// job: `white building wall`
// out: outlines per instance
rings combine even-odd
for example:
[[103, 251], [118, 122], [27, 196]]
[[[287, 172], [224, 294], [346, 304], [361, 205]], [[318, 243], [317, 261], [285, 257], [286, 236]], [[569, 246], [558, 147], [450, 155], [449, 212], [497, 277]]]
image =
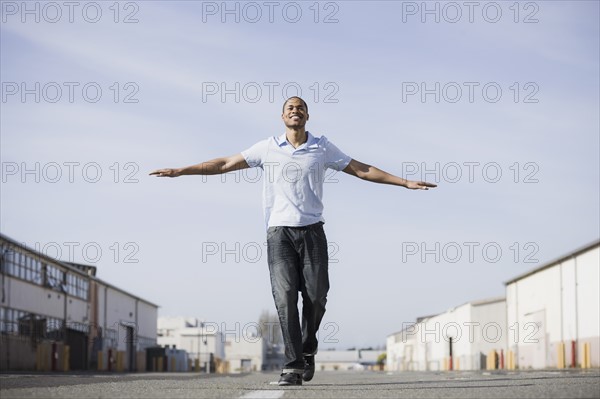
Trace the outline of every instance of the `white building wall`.
[[472, 308], [471, 304], [467, 303], [456, 308], [448, 312], [447, 324], [442, 326], [442, 334], [440, 343], [438, 345], [443, 345], [443, 359], [449, 359], [449, 338], [453, 337], [453, 362], [452, 369], [457, 370], [472, 369], [474, 363], [471, 339], [469, 336], [471, 332], [469, 323], [473, 322], [472, 313]]
[[5, 275], [8, 292], [7, 301], [2, 305], [12, 308], [44, 315], [60, 319], [64, 319], [64, 294], [51, 289], [46, 288], [15, 278]]
[[127, 351], [127, 334], [126, 336], [127, 327], [137, 328], [136, 322], [135, 305], [136, 299], [125, 294], [111, 287], [105, 287], [101, 289], [105, 291], [106, 299], [106, 324], [107, 328], [116, 332], [116, 338], [115, 349], [119, 351]]
[[[386, 340], [386, 369], [389, 371], [401, 371], [402, 359], [401, 360], [402, 347], [402, 343], [399, 337], [401, 333], [394, 333], [396, 334], [389, 335]], [[400, 341], [397, 343], [396, 341]]]
[[511, 339], [517, 342], [517, 362], [521, 368], [544, 368], [548, 365], [549, 342], [559, 342], [561, 333], [560, 312], [561, 299], [560, 290], [560, 269], [555, 267], [516, 282], [516, 289], [513, 293], [517, 297], [512, 303], [518, 305], [518, 312], [516, 316], [515, 323], [510, 326], [513, 332]]
[[[598, 342], [600, 319], [600, 291], [599, 287], [600, 283], [600, 246], [577, 257], [577, 298], [579, 327], [578, 329], [579, 337], [585, 339], [592, 339]], [[596, 355], [599, 349], [596, 345]]]
[[572, 258], [563, 262], [557, 266], [561, 274], [562, 288], [561, 319], [562, 318], [561, 340], [566, 340], [570, 341], [576, 339], [577, 331], [577, 323], [576, 312], [567, 311], [570, 309], [575, 309], [577, 305], [576, 274], [575, 267], [576, 263], [574, 258]]
[[[38, 314], [57, 318], [63, 320], [65, 317], [65, 294], [57, 291], [34, 284], [9, 276], [5, 276], [8, 289], [8, 295], [3, 306]], [[67, 322], [87, 322], [89, 315], [89, 307], [87, 301], [69, 295], [67, 298]]]
[[473, 327], [473, 342], [471, 345], [471, 356], [472, 362], [469, 369], [485, 369], [486, 365], [484, 356], [488, 356], [492, 350], [504, 355], [505, 359], [508, 351], [507, 338], [510, 333], [507, 322], [506, 300], [482, 304], [473, 304], [471, 308], [471, 321], [476, 324]]
[[519, 340], [518, 335], [518, 328], [514, 328], [519, 325], [517, 324], [519, 311], [518, 304], [518, 296], [517, 283], [506, 285], [506, 318], [507, 324], [506, 345], [509, 351], [512, 351], [517, 357], [518, 353], [518, 344]]
[[485, 368], [485, 357], [482, 364], [482, 355], [487, 355], [491, 350], [506, 351], [506, 343], [504, 334], [506, 330], [506, 300], [492, 300], [488, 302], [479, 303], [475, 302], [465, 304], [438, 315], [430, 317], [398, 333], [388, 336], [387, 342], [388, 370], [403, 371], [415, 370], [419, 371], [432, 370], [444, 370], [449, 368], [450, 336], [453, 340], [453, 369], [466, 370]]
[[446, 366], [449, 367], [450, 336], [453, 340], [453, 360], [452, 369], [471, 369], [473, 362], [471, 350], [471, 344], [469, 336], [470, 332], [469, 325], [472, 319], [471, 311], [472, 309], [471, 305], [467, 303], [447, 312], [448, 316], [447, 324], [442, 327], [442, 333], [441, 340], [438, 345], [442, 345], [444, 348], [442, 361], [446, 361]]
[[229, 363], [229, 370], [233, 373], [240, 372], [261, 371], [264, 357], [265, 355], [265, 347], [264, 340], [260, 337], [256, 337], [256, 339], [248, 340], [244, 339], [240, 340], [234, 339], [228, 339], [225, 345], [225, 358]]
[[576, 342], [577, 365], [581, 364], [583, 343], [592, 344], [591, 359], [593, 368], [599, 366], [600, 330], [600, 286], [600, 247], [597, 245], [582, 253], [563, 259], [555, 264], [511, 282], [506, 286], [508, 323], [510, 331], [507, 342], [510, 349], [516, 353], [518, 368], [534, 368], [557, 367], [559, 363], [560, 342], [564, 344], [564, 354], [566, 366], [570, 365], [571, 353], [571, 342]]
[[67, 324], [72, 322], [81, 323], [87, 323], [89, 320], [89, 311], [90, 307], [88, 302], [76, 297], [69, 296], [67, 300]]
[[145, 337], [147, 338], [156, 339], [157, 335], [157, 331], [156, 327], [157, 323], [157, 315], [158, 311], [157, 307], [142, 301], [138, 301], [138, 315], [137, 320], [138, 332], [139, 336]]
[[423, 321], [420, 327], [418, 346], [423, 354], [420, 360], [424, 365], [424, 369], [422, 365], [419, 369], [432, 370], [444, 370], [444, 359], [447, 355], [448, 348], [447, 344], [442, 338], [442, 325], [446, 325], [449, 320], [449, 316], [446, 312]]

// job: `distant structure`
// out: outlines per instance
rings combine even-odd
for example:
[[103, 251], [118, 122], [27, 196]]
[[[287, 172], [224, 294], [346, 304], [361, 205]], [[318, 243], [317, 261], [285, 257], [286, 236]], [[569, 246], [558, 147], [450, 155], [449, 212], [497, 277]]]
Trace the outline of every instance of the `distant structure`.
[[525, 369], [593, 367], [600, 367], [600, 239], [506, 282], [506, 298], [492, 298], [487, 300], [470, 302], [436, 315], [418, 318], [415, 323], [404, 323], [402, 330], [387, 337], [387, 369], [391, 371], [434, 370]]
[[219, 331], [219, 326], [215, 323], [203, 322], [195, 318], [175, 317], [158, 317], [158, 332], [157, 344], [164, 347], [186, 351], [190, 363], [185, 366], [185, 371], [198, 371], [206, 373], [224, 372], [226, 367], [225, 363], [224, 340], [222, 335]]
[[283, 364], [283, 348], [276, 345], [270, 345], [261, 333], [261, 329], [251, 328], [247, 329], [241, 327], [221, 332], [219, 324], [215, 322], [201, 321], [195, 318], [175, 317], [158, 317], [158, 345], [168, 348], [181, 350], [186, 352], [189, 362], [185, 371], [197, 371], [207, 373], [241, 373], [280, 369]]
[[347, 350], [320, 350], [315, 357], [315, 366], [316, 370], [325, 371], [344, 371], [353, 370], [358, 371], [378, 369], [377, 361], [380, 356], [386, 353], [384, 349], [380, 350], [366, 349], [351, 349]]
[[0, 233], [0, 371], [28, 370], [51, 371], [86, 370], [133, 371], [146, 369], [145, 349], [156, 345], [156, 335], [157, 305], [129, 293], [96, 277], [96, 267], [68, 262], [62, 262], [30, 248]]

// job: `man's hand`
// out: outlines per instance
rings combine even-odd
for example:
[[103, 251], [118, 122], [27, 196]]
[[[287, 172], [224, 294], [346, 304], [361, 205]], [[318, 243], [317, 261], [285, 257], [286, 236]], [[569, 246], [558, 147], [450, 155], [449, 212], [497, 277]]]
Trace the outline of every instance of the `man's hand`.
[[155, 175], [158, 177], [176, 177], [181, 176], [181, 174], [180, 169], [172, 169], [168, 168], [166, 169], [160, 169], [150, 173], [150, 175]]
[[430, 188], [434, 188], [438, 186], [435, 184], [430, 183], [421, 181], [407, 181], [406, 186], [406, 188], [415, 190], [419, 189], [423, 190], [427, 190]]

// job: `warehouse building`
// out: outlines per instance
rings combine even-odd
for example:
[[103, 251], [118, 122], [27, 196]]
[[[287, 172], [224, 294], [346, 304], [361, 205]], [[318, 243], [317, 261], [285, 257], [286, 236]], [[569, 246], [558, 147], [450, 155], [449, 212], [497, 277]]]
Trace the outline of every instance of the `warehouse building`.
[[507, 308], [507, 320], [511, 333], [508, 343], [510, 350], [515, 353], [517, 366], [521, 368], [570, 367], [600, 367], [600, 241], [597, 240], [559, 258], [506, 282]]
[[418, 318], [415, 323], [404, 323], [402, 331], [387, 336], [387, 370], [392, 371], [465, 370], [475, 370], [488, 368], [488, 357], [493, 358], [494, 362], [504, 355], [506, 348], [506, 307], [504, 298], [492, 298], [486, 300], [469, 302], [437, 315]]
[[500, 298], [468, 303], [440, 314], [420, 318], [414, 323], [403, 323], [402, 330], [387, 337], [387, 368], [391, 371], [426, 370], [447, 370], [568, 368], [580, 368], [600, 367], [600, 239], [506, 282], [506, 299]]
[[76, 370], [97, 370], [128, 371], [145, 370], [145, 348], [156, 345], [157, 305], [129, 293], [96, 277], [96, 267], [60, 261], [32, 249], [0, 233], [0, 370], [37, 370], [41, 371]]

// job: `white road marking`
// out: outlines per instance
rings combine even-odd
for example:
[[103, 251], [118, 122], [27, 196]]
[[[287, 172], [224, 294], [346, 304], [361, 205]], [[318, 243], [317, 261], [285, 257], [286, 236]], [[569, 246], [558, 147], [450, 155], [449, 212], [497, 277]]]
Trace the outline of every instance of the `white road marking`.
[[256, 391], [252, 391], [245, 394], [240, 399], [278, 399], [282, 397], [285, 392], [282, 390], [258, 390]]

